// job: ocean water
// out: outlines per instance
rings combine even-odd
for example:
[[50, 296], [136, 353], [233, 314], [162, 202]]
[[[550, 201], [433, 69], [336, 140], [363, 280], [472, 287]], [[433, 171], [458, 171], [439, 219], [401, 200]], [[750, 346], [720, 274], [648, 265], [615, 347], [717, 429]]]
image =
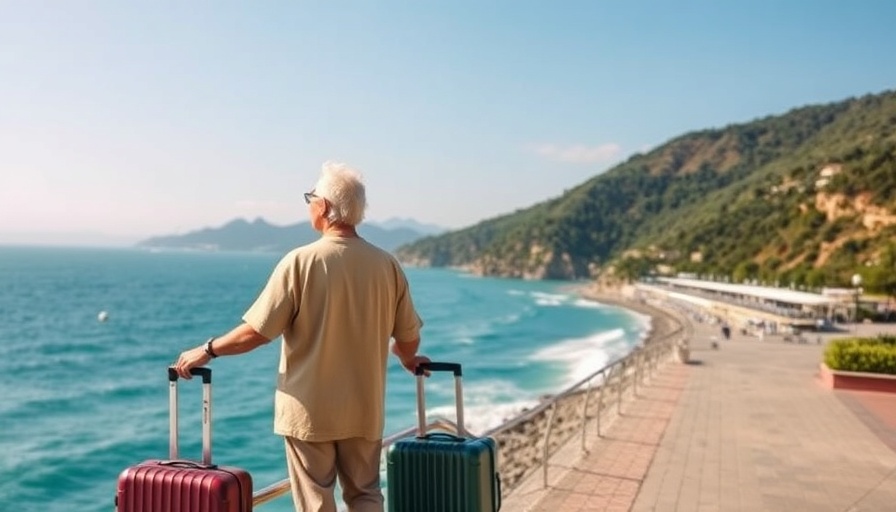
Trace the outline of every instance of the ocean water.
[[[117, 477], [125, 467], [146, 459], [168, 457], [168, 387], [166, 369], [181, 351], [233, 327], [260, 290], [279, 256], [274, 254], [166, 252], [119, 249], [0, 247], [0, 511], [112, 511]], [[421, 351], [433, 359], [463, 363], [466, 426], [475, 433], [498, 424], [545, 395], [558, 391], [631, 349], [649, 330], [648, 318], [580, 298], [569, 283], [480, 278], [450, 270], [409, 268], [407, 272], [416, 306], [424, 321]], [[282, 440], [272, 433], [272, 402], [279, 348], [276, 341], [249, 354], [215, 360], [213, 367], [213, 461], [250, 470], [257, 489], [286, 477]], [[390, 358], [387, 397], [387, 435], [415, 424], [414, 378]], [[180, 383], [180, 456], [200, 458], [200, 385], [195, 381]], [[454, 418], [453, 380], [449, 374], [438, 374], [426, 383], [428, 414]], [[292, 511], [289, 496], [258, 507], [261, 512]], [[97, 317], [104, 310], [108, 316], [104, 322]]]

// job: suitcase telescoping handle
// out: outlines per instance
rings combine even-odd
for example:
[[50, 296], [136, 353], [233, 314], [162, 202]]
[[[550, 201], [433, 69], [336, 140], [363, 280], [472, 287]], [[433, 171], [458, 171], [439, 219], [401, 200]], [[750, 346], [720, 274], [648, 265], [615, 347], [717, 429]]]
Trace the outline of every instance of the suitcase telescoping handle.
[[453, 372], [455, 377], [455, 387], [456, 411], [458, 435], [463, 436], [467, 435], [464, 424], [463, 394], [462, 391], [462, 369], [460, 363], [438, 362], [428, 362], [419, 364], [415, 370], [417, 395], [417, 410], [418, 416], [417, 437], [421, 438], [426, 436], [426, 420], [424, 387], [423, 383], [426, 372], [447, 371]]
[[[202, 464], [212, 466], [211, 443], [211, 369], [206, 367], [197, 367], [190, 370], [191, 375], [201, 376], [203, 388], [202, 415]], [[179, 376], [177, 372], [173, 367], [168, 367], [169, 389], [169, 424], [170, 428], [169, 441], [169, 459], [177, 460], [179, 456], [178, 441], [178, 392], [177, 383]]]

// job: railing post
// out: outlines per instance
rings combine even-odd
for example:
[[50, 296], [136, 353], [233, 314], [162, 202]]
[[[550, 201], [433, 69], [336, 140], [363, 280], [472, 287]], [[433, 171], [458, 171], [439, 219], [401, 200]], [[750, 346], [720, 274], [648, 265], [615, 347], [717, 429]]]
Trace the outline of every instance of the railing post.
[[593, 383], [593, 378], [588, 382], [588, 387], [585, 394], [583, 407], [582, 412], [582, 434], [581, 447], [583, 452], [588, 453], [586, 445], [587, 414], [588, 404], [589, 401]]
[[642, 386], [645, 382], [646, 365], [648, 360], [648, 347], [644, 347], [639, 351], [638, 374], [638, 380], [639, 386]]
[[645, 351], [644, 358], [644, 362], [642, 374], [642, 382], [646, 383], [650, 381], [651, 373], [650, 375], [651, 367], [650, 369], [651, 359], [651, 355], [653, 351], [653, 347], [648, 347]]
[[556, 414], [557, 402], [555, 401], [552, 405], [548, 423], [545, 430], [543, 446], [543, 485], [546, 489], [548, 486], [548, 473], [549, 441], [552, 430], [554, 418]]
[[642, 374], [643, 356], [644, 349], [640, 347], [635, 348], [637, 351], [634, 355], [634, 361], [635, 367], [634, 371], [633, 388], [633, 395], [638, 398], [639, 394], [639, 386], [641, 383]]
[[612, 368], [615, 366], [610, 366], [609, 368], [605, 368], [599, 373], [602, 377], [599, 391], [598, 402], [598, 406], [596, 416], [596, 431], [597, 437], [601, 437], [601, 420], [603, 405], [603, 397], [605, 388], [610, 385], [610, 381], [613, 373]]
[[617, 399], [616, 403], [617, 407], [617, 415], [621, 415], [621, 406], [623, 390], [623, 386], [625, 375], [627, 369], [628, 363], [626, 359], [623, 359], [620, 363], [620, 370], [618, 374], [617, 393]]

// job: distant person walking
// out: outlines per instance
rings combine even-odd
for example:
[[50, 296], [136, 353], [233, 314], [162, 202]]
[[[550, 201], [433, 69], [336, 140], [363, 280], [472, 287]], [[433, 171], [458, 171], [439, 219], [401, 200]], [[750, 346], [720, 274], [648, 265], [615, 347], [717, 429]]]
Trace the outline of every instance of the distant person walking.
[[366, 205], [366, 192], [359, 173], [344, 164], [327, 162], [315, 187], [303, 196], [309, 207], [312, 227], [323, 235], [319, 240], [288, 252], [277, 265], [261, 293], [242, 318], [244, 322], [226, 334], [180, 354], [175, 366], [180, 377], [189, 378], [189, 369], [209, 363], [214, 357], [246, 353], [282, 335], [281, 355], [274, 407], [274, 432], [284, 437], [287, 462], [296, 511], [306, 512], [336, 512], [334, 489], [337, 475], [343, 490], [342, 497], [350, 512], [383, 511], [383, 497], [380, 487], [380, 459], [383, 433], [386, 370], [389, 347], [405, 369], [412, 372], [429, 358], [418, 354], [422, 322], [414, 307], [406, 277], [396, 258], [359, 237], [355, 227], [362, 221]]

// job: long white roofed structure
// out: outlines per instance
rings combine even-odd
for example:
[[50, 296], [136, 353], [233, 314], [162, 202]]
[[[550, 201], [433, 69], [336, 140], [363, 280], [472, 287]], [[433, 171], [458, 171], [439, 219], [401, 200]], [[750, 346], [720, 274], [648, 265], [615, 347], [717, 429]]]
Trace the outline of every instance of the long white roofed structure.
[[810, 307], [839, 305], [842, 301], [818, 294], [787, 289], [740, 284], [724, 283], [684, 278], [658, 278], [657, 281], [676, 287], [706, 290], [728, 295], [761, 299], [787, 306], [806, 306]]
[[789, 289], [708, 281], [682, 277], [658, 277], [647, 283], [640, 283], [635, 287], [645, 292], [651, 289], [656, 292], [662, 291], [668, 297], [683, 300], [685, 295], [690, 303], [699, 300], [710, 302], [702, 306], [722, 318], [735, 317], [754, 322], [772, 322], [777, 324], [805, 328], [815, 328], [819, 322], [833, 318], [837, 311], [844, 308], [844, 301], [840, 298]]

